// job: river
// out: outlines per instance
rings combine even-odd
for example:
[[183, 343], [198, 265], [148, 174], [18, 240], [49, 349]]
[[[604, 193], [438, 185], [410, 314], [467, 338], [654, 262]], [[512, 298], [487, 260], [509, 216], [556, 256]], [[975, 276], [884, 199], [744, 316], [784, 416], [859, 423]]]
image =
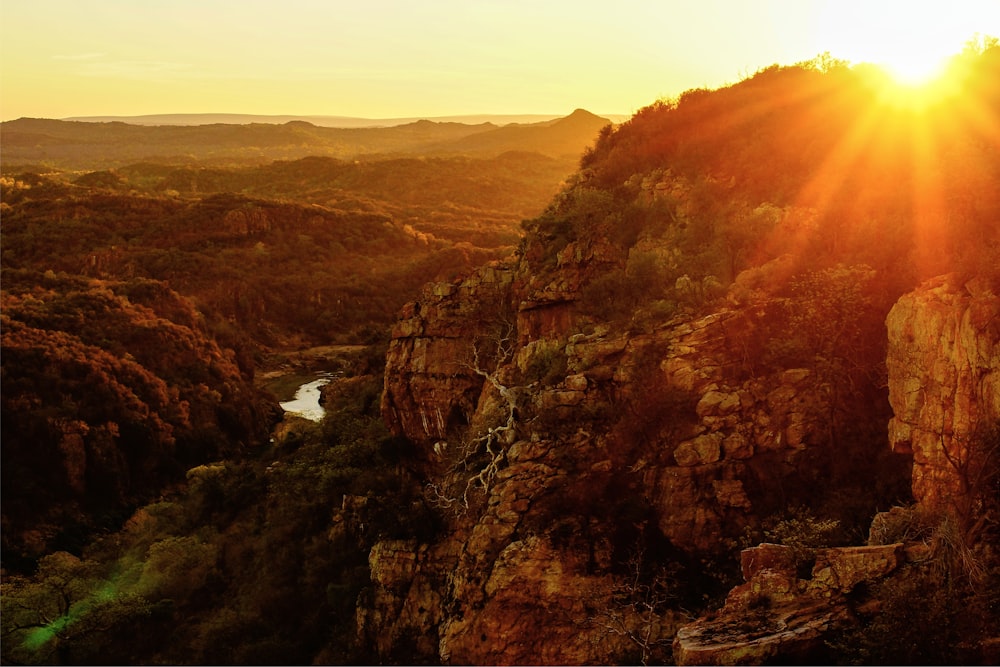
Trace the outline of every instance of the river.
[[320, 405], [321, 387], [331, 382], [332, 376], [328, 375], [301, 385], [295, 393], [293, 400], [280, 403], [280, 407], [287, 413], [293, 413], [310, 420], [318, 422], [325, 416], [325, 409]]

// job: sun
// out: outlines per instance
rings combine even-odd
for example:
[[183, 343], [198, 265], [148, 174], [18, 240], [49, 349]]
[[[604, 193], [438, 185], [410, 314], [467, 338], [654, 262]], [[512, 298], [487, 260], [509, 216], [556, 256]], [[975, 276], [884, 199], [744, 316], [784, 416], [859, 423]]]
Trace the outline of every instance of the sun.
[[882, 59], [873, 62], [883, 69], [900, 85], [910, 87], [918, 87], [926, 85], [938, 79], [944, 72], [948, 61], [954, 55], [955, 51], [948, 52], [945, 48], [930, 48], [926, 44], [922, 49], [915, 45], [909, 45], [903, 44], [885, 54]]
[[816, 36], [823, 49], [854, 64], [874, 64], [889, 74], [897, 86], [913, 88], [923, 86], [942, 77], [951, 58], [963, 50], [964, 45], [977, 36], [990, 31], [991, 24], [1000, 17], [1000, 3], [996, 0], [953, 0], [949, 2], [919, 2], [912, 0], [841, 0], [825, 3], [818, 19]]
[[935, 105], [949, 102], [961, 89], [961, 82], [954, 68], [949, 66], [960, 49], [950, 49], [944, 45], [919, 44], [902, 42], [887, 46], [881, 57], [872, 62], [885, 76], [878, 86], [883, 102], [899, 108], [914, 110], [923, 110]]

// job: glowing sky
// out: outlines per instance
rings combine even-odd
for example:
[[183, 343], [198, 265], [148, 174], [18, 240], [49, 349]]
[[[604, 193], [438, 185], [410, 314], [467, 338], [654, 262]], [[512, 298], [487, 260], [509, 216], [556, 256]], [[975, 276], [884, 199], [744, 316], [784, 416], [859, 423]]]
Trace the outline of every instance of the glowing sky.
[[791, 64], [825, 52], [854, 62], [896, 58], [901, 47], [909, 53], [954, 52], [975, 33], [1000, 36], [1000, 0], [910, 0], [906, 1], [842, 0], [439, 0], [0, 0], [0, 118], [173, 113], [223, 113], [337, 115], [380, 118], [469, 114], [568, 113], [579, 107], [598, 113], [629, 114], [659, 98], [675, 96], [687, 89], [733, 83], [772, 63]]

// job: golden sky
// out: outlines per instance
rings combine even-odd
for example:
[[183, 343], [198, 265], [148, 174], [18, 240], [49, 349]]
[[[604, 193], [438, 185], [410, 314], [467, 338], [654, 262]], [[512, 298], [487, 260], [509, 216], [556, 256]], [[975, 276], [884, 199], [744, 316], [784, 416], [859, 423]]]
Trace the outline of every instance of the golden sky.
[[177, 113], [223, 113], [333, 115], [379, 118], [473, 114], [567, 114], [577, 107], [608, 114], [629, 114], [661, 97], [675, 97], [686, 89], [731, 84], [771, 64], [793, 64], [826, 51], [846, 60], [913, 63], [957, 52], [975, 33], [1000, 36], [1000, 0], [601, 0], [115, 0], [0, 0], [0, 118]]

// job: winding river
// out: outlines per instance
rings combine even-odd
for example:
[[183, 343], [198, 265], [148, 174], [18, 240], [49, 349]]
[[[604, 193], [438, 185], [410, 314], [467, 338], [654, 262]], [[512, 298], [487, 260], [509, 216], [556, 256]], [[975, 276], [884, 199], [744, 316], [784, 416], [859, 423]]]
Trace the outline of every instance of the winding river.
[[287, 413], [293, 413], [304, 418], [314, 421], [321, 421], [326, 412], [320, 404], [321, 388], [332, 380], [331, 376], [325, 376], [301, 385], [295, 393], [293, 400], [280, 403], [280, 407]]

